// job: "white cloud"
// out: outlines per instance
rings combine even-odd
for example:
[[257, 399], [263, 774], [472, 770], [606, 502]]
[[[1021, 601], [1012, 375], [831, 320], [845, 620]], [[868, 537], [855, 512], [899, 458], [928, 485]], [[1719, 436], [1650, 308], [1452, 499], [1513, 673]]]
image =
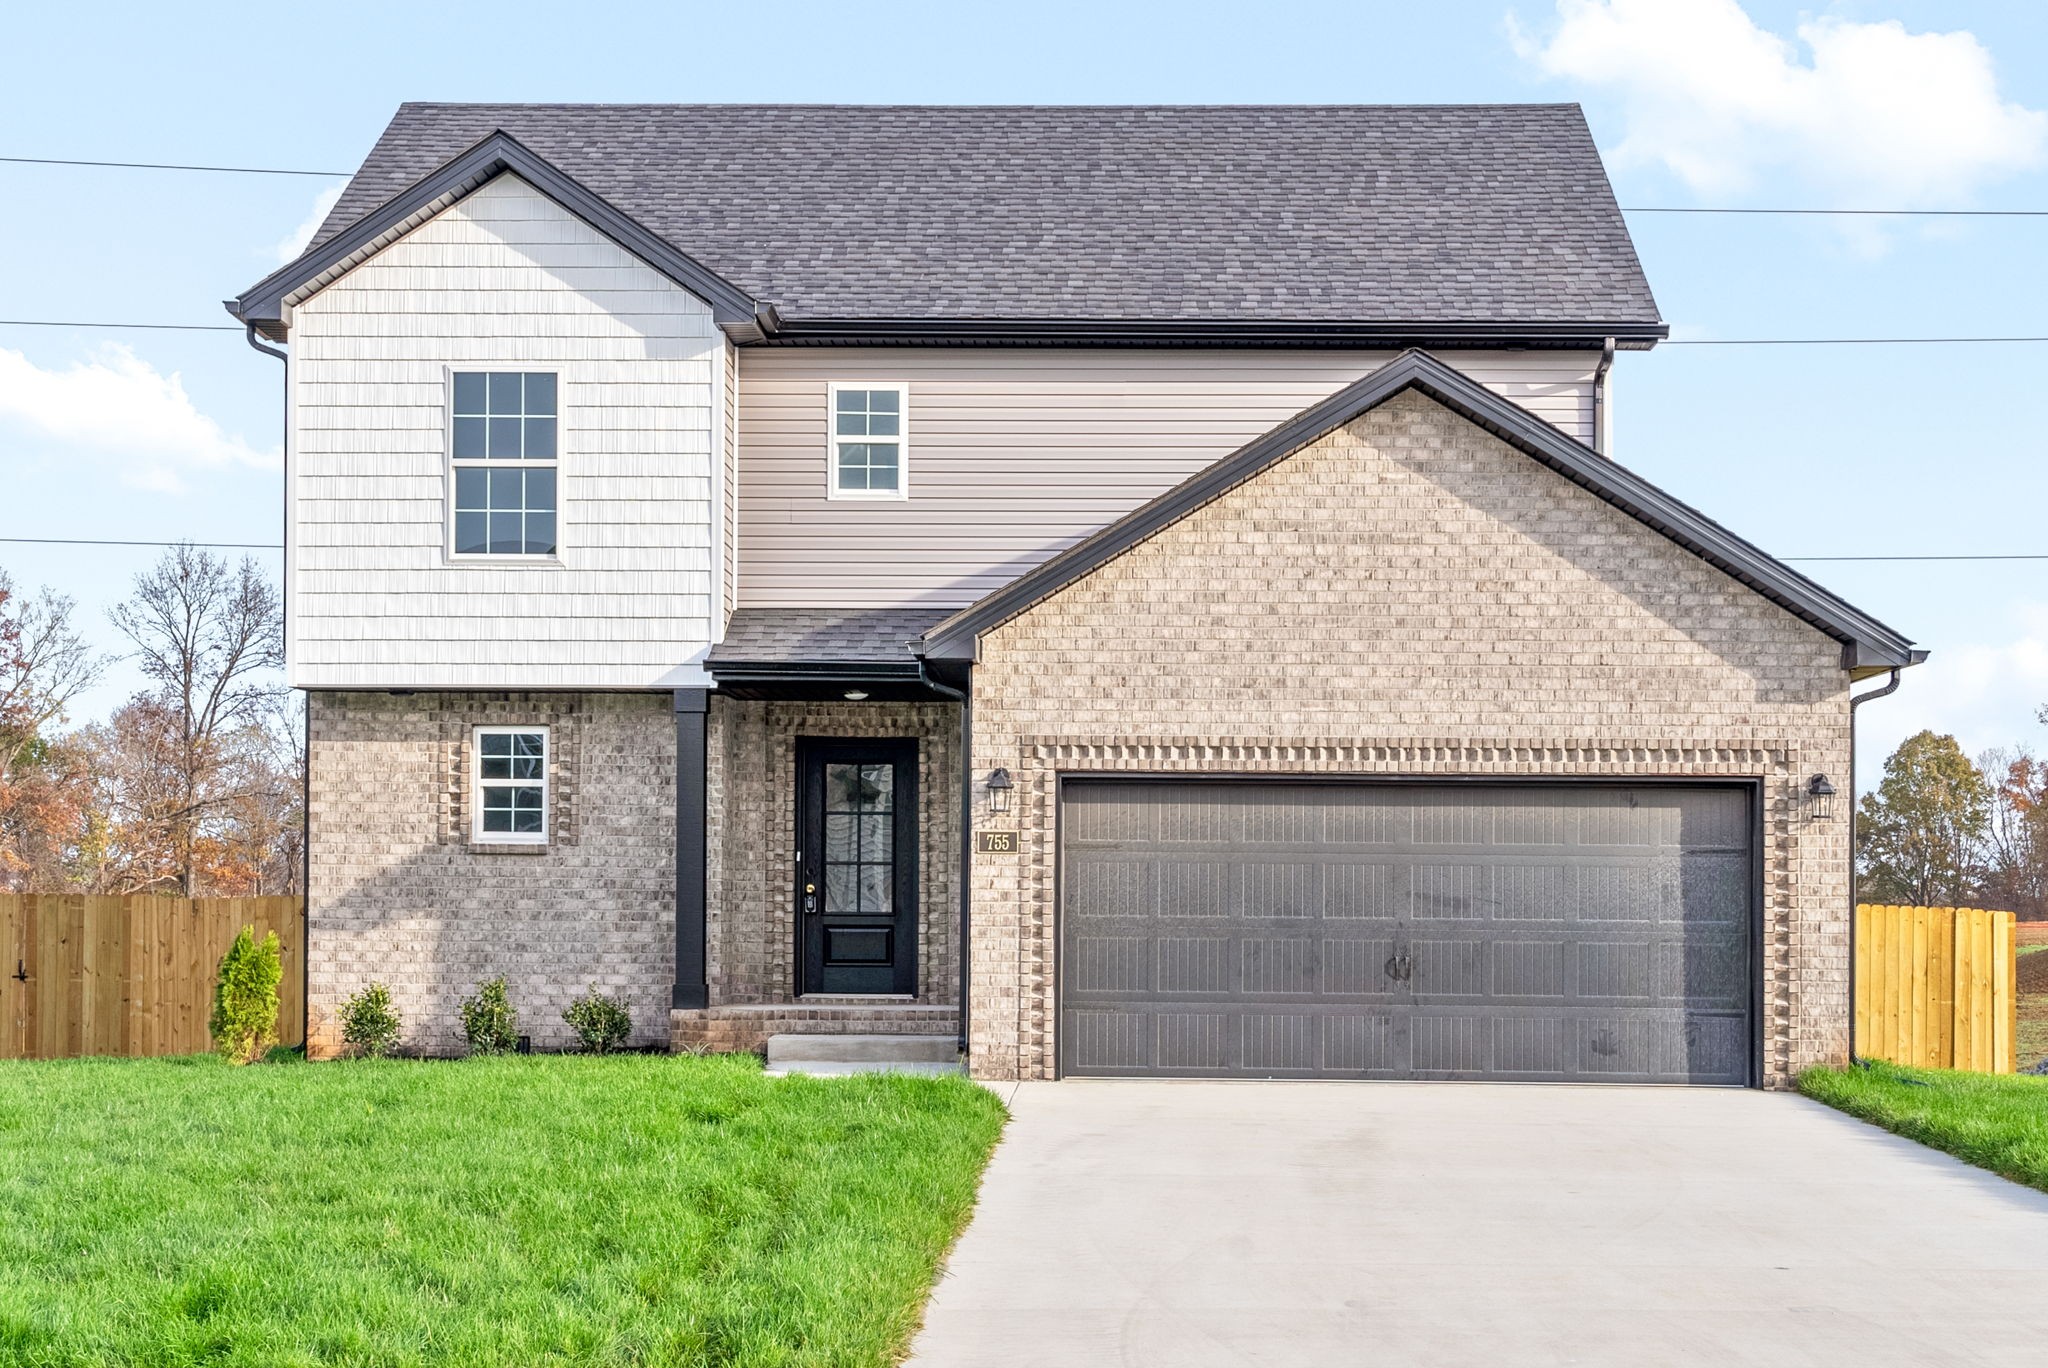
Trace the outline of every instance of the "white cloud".
[[279, 264], [292, 261], [303, 252], [340, 197], [345, 186], [345, 182], [322, 191], [305, 219], [287, 236], [276, 243], [273, 250]]
[[162, 374], [122, 345], [108, 345], [91, 359], [60, 370], [40, 368], [21, 352], [0, 348], [0, 420], [68, 446], [119, 458], [121, 479], [139, 487], [169, 491], [181, 488], [181, 473], [192, 468], [245, 467], [275, 469], [281, 460], [277, 450], [260, 451], [225, 432], [191, 402], [178, 373]]
[[1966, 753], [1973, 756], [1988, 748], [2025, 743], [2038, 752], [2048, 749], [2048, 736], [2035, 718], [2036, 710], [2048, 702], [2048, 603], [2020, 603], [2013, 609], [2014, 633], [2004, 641], [1963, 643], [1935, 648], [1926, 664], [1906, 671], [1899, 691], [1858, 711], [1859, 783], [1873, 782], [1884, 757], [1904, 738], [1923, 729], [1954, 735]]
[[1736, 0], [1558, 0], [1556, 27], [1539, 40], [1510, 19], [1510, 36], [1518, 53], [1547, 75], [1613, 91], [1624, 104], [1625, 137], [1609, 151], [1616, 166], [1662, 165], [1702, 196], [1734, 196], [1749, 190], [1770, 170], [1790, 171], [1831, 207], [1929, 207], [1965, 203], [1975, 191], [1997, 179], [2041, 165], [2048, 142], [2048, 115], [2000, 98], [1991, 55], [1971, 32], [1910, 33], [1897, 21], [1859, 22], [1826, 16], [1800, 24], [1796, 43], [1757, 27]]

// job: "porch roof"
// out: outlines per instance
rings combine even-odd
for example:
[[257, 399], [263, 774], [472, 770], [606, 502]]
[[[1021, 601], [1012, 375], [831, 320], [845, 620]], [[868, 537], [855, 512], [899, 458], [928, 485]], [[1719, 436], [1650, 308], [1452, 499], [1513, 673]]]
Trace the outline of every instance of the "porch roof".
[[827, 696], [854, 687], [877, 699], [934, 696], [922, 683], [918, 658], [911, 646], [923, 633], [956, 610], [947, 608], [740, 608], [733, 613], [723, 639], [706, 656], [706, 667], [722, 691], [741, 697]]

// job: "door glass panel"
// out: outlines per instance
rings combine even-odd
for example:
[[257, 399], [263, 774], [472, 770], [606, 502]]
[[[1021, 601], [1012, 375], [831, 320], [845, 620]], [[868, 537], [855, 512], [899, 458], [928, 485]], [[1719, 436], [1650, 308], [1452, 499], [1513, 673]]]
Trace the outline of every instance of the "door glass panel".
[[825, 875], [827, 911], [865, 915], [888, 915], [892, 912], [894, 871], [893, 820], [893, 765], [886, 763], [827, 763], [825, 767]]

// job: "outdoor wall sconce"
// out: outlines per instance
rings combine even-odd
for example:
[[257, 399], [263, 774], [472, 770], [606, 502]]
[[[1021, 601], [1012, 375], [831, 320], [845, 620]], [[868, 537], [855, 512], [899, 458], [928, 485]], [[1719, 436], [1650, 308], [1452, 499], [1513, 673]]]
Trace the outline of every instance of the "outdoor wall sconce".
[[992, 814], [1002, 814], [1009, 812], [1011, 792], [1014, 786], [1007, 768], [997, 768], [990, 773], [986, 782], [989, 799], [989, 809]]
[[1816, 774], [1807, 782], [1806, 791], [1810, 806], [1809, 817], [1816, 820], [1827, 820], [1833, 817], [1837, 790], [1824, 774]]

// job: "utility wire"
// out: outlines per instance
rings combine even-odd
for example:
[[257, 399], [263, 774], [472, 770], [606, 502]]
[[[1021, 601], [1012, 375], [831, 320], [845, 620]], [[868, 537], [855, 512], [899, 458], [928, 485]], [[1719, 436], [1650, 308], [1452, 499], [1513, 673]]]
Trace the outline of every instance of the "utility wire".
[[352, 172], [341, 172], [231, 166], [172, 164], [3, 156], [0, 161], [8, 163], [100, 167], [226, 173], [254, 174], [336, 178], [350, 176]]
[[174, 547], [184, 545], [217, 549], [255, 549], [282, 550], [282, 544], [260, 543], [219, 543], [188, 541], [113, 540], [13, 537], [0, 537], [0, 543], [57, 545]]
[[[2048, 553], [2013, 553], [2007, 554], [1792, 556], [1776, 558], [1786, 562], [1966, 562], [1991, 561], [2048, 561]], [[60, 545], [169, 547], [185, 545], [215, 549], [253, 549], [282, 550], [282, 543], [230, 543], [40, 538], [0, 537], [0, 543]]]
[[154, 323], [101, 322], [0, 319], [0, 326], [67, 327], [94, 329], [129, 329], [242, 332], [243, 328], [233, 325], [194, 325]]
[[[2048, 335], [2035, 336], [1879, 337], [1860, 338], [1854, 337], [1699, 339], [1667, 339], [1657, 344], [1668, 347], [1689, 346], [1899, 345], [1996, 344], [2025, 344], [2048, 343]], [[129, 329], [244, 332], [243, 328], [233, 325], [201, 325], [146, 323], [0, 319], [0, 326], [69, 327], [92, 329]], [[1589, 341], [1581, 337], [1564, 340]]]
[[[2024, 209], [1893, 209], [1794, 207], [1652, 206], [1621, 206], [1623, 213], [1794, 215], [2006, 217], [2048, 217], [2048, 210]], [[10, 163], [140, 169], [339, 178], [353, 176], [354, 172], [210, 165], [152, 163], [30, 157], [0, 156], [0, 162]]]
[[2048, 210], [2024, 209], [1848, 209], [1806, 207], [1622, 206], [1623, 213], [1787, 215], [1919, 217], [2048, 217]]

